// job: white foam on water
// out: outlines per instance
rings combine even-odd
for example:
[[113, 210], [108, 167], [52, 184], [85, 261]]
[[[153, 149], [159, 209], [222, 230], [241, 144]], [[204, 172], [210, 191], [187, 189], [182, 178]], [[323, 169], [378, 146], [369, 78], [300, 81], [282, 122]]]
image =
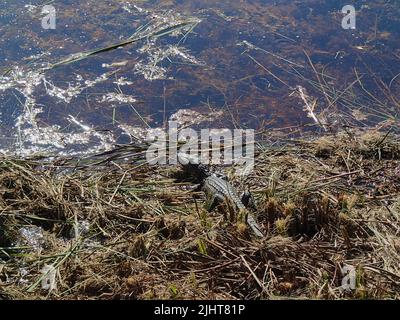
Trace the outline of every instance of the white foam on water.
[[[64, 114], [63, 119], [58, 118], [57, 121], [67, 120], [70, 124], [66, 129], [52, 122], [51, 115], [45, 118], [44, 114], [51, 111], [52, 105], [43, 105], [37, 102], [43, 100], [43, 94], [53, 99], [49, 103], [57, 103], [72, 104], [89, 88], [94, 88], [101, 83], [112, 84], [109, 92], [102, 92], [89, 97], [90, 102], [107, 107], [114, 107], [118, 105], [137, 103], [137, 99], [132, 95], [116, 91], [121, 86], [130, 86], [134, 84], [133, 79], [128, 79], [120, 74], [116, 76], [121, 67], [127, 66], [129, 61], [125, 60], [99, 65], [110, 70], [91, 79], [76, 73], [73, 79], [65, 82], [50, 79], [47, 73], [61, 72], [61, 80], [63, 69], [51, 69], [51, 62], [42, 62], [51, 55], [51, 52], [41, 52], [22, 59], [26, 67], [13, 67], [7, 75], [0, 77], [0, 95], [13, 95], [18, 102], [13, 111], [18, 115], [14, 118], [14, 135], [5, 138], [11, 142], [1, 146], [0, 152], [24, 157], [36, 154], [57, 155], [63, 156], [84, 155], [112, 148], [117, 141], [113, 132], [96, 130], [92, 124], [83, 122], [77, 115]], [[143, 42], [137, 53], [142, 55], [141, 59], [134, 67], [134, 72], [148, 80], [165, 79], [172, 78], [168, 73], [168, 69], [164, 66], [166, 61], [172, 62], [177, 61], [197, 65], [205, 65], [181, 45], [163, 45], [158, 43], [157, 38]], [[140, 33], [149, 34], [177, 26], [188, 22], [193, 23], [184, 28], [178, 28], [168, 36], [183, 38], [194, 24], [201, 22], [199, 18], [186, 16], [172, 11], [156, 12], [149, 11], [129, 2], [121, 4], [125, 10], [137, 15], [139, 13], [152, 22], [145, 26]], [[144, 135], [148, 133], [142, 128], [135, 128], [120, 123], [119, 129], [128, 134]], [[26, 5], [25, 9], [30, 13], [36, 12], [38, 8], [32, 5]], [[43, 119], [47, 119], [51, 123], [44, 123]], [[2, 112], [2, 117], [8, 116]]]
[[137, 101], [134, 97], [130, 95], [126, 95], [122, 93], [118, 93], [112, 92], [113, 93], [108, 93], [104, 95], [103, 94], [101, 98], [99, 101], [100, 103], [111, 102], [115, 102], [120, 103], [129, 104], [137, 102]]
[[150, 81], [166, 79], [173, 79], [173, 77], [167, 75], [167, 68], [160, 65], [166, 60], [172, 62], [175, 58], [175, 60], [196, 65], [200, 65], [204, 66], [205, 64], [199, 61], [185, 49], [174, 45], [168, 46], [165, 48], [157, 46], [155, 42], [150, 42], [145, 46], [144, 46], [138, 50], [141, 53], [146, 53], [148, 56], [146, 60], [142, 60], [137, 63], [134, 68], [136, 74], [141, 74], [146, 80]]

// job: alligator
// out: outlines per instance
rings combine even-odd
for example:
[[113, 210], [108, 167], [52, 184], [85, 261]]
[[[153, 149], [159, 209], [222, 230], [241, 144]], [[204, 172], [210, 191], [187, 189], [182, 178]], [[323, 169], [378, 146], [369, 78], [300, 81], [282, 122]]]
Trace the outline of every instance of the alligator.
[[260, 238], [264, 237], [260, 227], [257, 223], [252, 213], [249, 209], [254, 202], [251, 201], [252, 197], [250, 193], [244, 193], [240, 199], [234, 187], [225, 179], [220, 175], [211, 172], [208, 167], [202, 164], [194, 164], [189, 162], [188, 164], [183, 165], [185, 172], [195, 177], [200, 186], [195, 190], [200, 190], [205, 193], [209, 203], [208, 210], [210, 212], [214, 210], [218, 205], [224, 202], [230, 204], [237, 210], [245, 215], [247, 224], [249, 225], [255, 235]]

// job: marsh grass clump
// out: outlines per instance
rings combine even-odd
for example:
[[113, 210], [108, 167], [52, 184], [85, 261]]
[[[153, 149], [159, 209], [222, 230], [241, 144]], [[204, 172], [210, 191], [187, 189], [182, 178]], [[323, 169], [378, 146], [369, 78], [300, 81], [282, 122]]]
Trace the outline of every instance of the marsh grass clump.
[[384, 133], [375, 131], [371, 131], [363, 134], [360, 138], [359, 146], [359, 150], [363, 155], [372, 157], [380, 159], [400, 159], [400, 142], [393, 137], [390, 132]]
[[[6, 158], [0, 161], [0, 296], [8, 298], [37, 299], [47, 298], [56, 299], [163, 299], [167, 298], [234, 299], [316, 298], [333, 299], [400, 298], [400, 243], [398, 239], [400, 220], [400, 181], [396, 171], [400, 166], [400, 160], [396, 155], [396, 146], [385, 135], [366, 137], [367, 132], [348, 132], [335, 135], [326, 135], [323, 142], [311, 139], [296, 141], [290, 146], [276, 150], [269, 148], [258, 149], [255, 169], [246, 180], [236, 181], [233, 175], [233, 184], [249, 187], [255, 199], [253, 212], [265, 235], [263, 239], [254, 239], [239, 212], [231, 222], [231, 208], [223, 205], [210, 214], [204, 207], [205, 195], [188, 191], [195, 188], [197, 182], [187, 179], [171, 179], [171, 167], [154, 168], [141, 162], [127, 163], [118, 160], [118, 153], [125, 152], [122, 146], [106, 154], [113, 161], [84, 162], [85, 166], [74, 166], [73, 159], [55, 163], [49, 160], [37, 161]], [[57, 273], [55, 292], [41, 288], [42, 271], [48, 265], [53, 265]], [[348, 291], [340, 290], [345, 265], [356, 269], [356, 289]]]
[[288, 220], [287, 218], [285, 219], [277, 219], [275, 222], [275, 227], [278, 234], [283, 236], [287, 236], [288, 234]]
[[315, 152], [315, 156], [322, 158], [329, 158], [334, 154], [335, 148], [335, 143], [333, 140], [326, 137], [320, 137], [322, 138], [316, 140], [314, 143]]
[[296, 238], [305, 236], [309, 238], [324, 230], [326, 231], [336, 227], [339, 221], [338, 216], [338, 211], [335, 204], [330, 203], [328, 197], [310, 193], [305, 193], [290, 200], [286, 199], [269, 198], [261, 203], [258, 213], [259, 220], [263, 223], [264, 227], [272, 234], [276, 233], [280, 235], [285, 235]]

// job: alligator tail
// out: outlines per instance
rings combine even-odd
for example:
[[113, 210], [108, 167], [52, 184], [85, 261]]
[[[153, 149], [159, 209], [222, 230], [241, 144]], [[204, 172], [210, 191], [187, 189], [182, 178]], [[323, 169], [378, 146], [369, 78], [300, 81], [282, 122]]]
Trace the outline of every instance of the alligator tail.
[[256, 236], [260, 238], [263, 238], [264, 236], [263, 232], [262, 232], [260, 227], [256, 221], [253, 215], [249, 213], [247, 218], [247, 222], [250, 227], [253, 231]]

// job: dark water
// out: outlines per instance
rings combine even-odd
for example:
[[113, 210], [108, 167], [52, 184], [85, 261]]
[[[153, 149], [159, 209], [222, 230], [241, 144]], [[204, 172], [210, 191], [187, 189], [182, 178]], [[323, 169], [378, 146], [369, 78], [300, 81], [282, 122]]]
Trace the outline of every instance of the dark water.
[[[398, 129], [400, 105], [400, 5], [398, 1], [352, 1], [357, 10], [356, 30], [344, 30], [341, 25], [344, 14], [340, 11], [349, 1], [271, 1], [267, 0], [239, 1], [135, 1], [119, 0], [95, 1], [59, 0], [51, 3], [56, 9], [56, 30], [46, 30], [41, 27], [42, 6], [50, 1], [31, 1], [13, 0], [0, 3], [0, 107], [1, 135], [0, 146], [3, 150], [23, 154], [46, 152], [65, 154], [106, 148], [117, 142], [128, 142], [130, 135], [141, 136], [146, 128], [158, 128], [179, 110], [185, 110], [174, 116], [183, 123], [201, 127], [240, 127], [257, 129], [280, 128], [327, 131], [343, 126], [377, 126], [383, 129]], [[48, 67], [72, 55], [117, 44], [135, 34], [142, 34], [144, 30], [168, 30], [189, 21], [191, 26], [156, 38], [145, 38], [128, 45], [54, 68]], [[305, 107], [304, 98], [313, 110], [316, 120]]]

